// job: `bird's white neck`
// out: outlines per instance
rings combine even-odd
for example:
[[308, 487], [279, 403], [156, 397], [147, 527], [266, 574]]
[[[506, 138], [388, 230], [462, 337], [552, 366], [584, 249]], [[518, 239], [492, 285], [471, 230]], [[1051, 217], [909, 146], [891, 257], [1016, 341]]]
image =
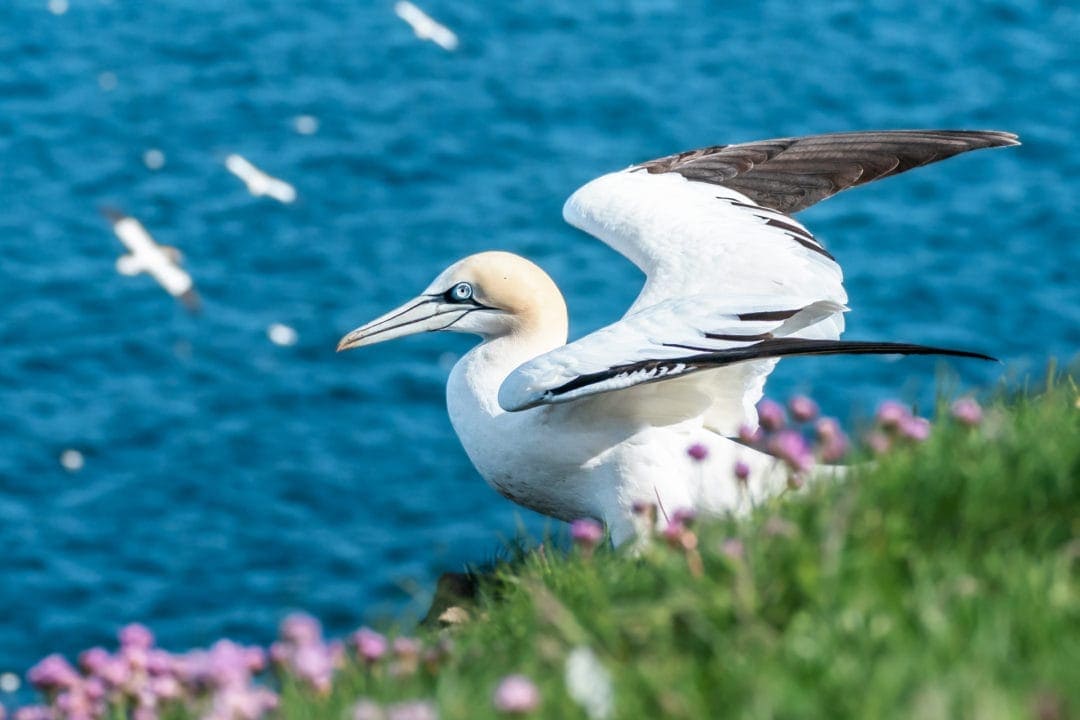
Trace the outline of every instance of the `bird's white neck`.
[[448, 406], [452, 422], [457, 426], [458, 421], [455, 415], [463, 418], [478, 411], [490, 418], [505, 413], [498, 403], [498, 392], [502, 383], [511, 372], [525, 362], [565, 344], [566, 332], [564, 325], [544, 332], [514, 332], [487, 340], [470, 350], [454, 367], [447, 386]]

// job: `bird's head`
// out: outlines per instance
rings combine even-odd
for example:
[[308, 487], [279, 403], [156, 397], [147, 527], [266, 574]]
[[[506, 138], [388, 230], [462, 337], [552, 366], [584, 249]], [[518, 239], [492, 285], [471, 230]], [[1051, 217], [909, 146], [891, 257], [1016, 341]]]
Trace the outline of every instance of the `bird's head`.
[[516, 335], [555, 346], [565, 343], [567, 331], [567, 316], [565, 303], [556, 285], [545, 272], [529, 260], [507, 252], [491, 251], [469, 256], [455, 263], [445, 270], [416, 298], [345, 335], [338, 344], [338, 351], [369, 345], [412, 334], [444, 330], [477, 334], [488, 340], [509, 335]]

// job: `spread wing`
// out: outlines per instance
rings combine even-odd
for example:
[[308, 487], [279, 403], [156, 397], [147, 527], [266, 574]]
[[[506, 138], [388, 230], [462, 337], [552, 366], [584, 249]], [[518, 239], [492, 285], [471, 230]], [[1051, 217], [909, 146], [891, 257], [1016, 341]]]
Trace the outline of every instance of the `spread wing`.
[[[880, 131], [811, 136], [705, 148], [657, 159], [597, 178], [577, 190], [564, 204], [564, 219], [621, 252], [647, 275], [644, 287], [622, 321], [523, 365], [508, 377], [499, 398], [504, 408], [517, 410], [709, 370], [702, 389], [715, 400], [706, 420], [726, 432], [742, 423], [756, 424], [753, 407], [777, 358], [788, 355], [851, 352], [928, 352], [916, 346], [837, 342], [844, 327], [842, 309], [847, 300], [839, 265], [820, 241], [790, 215], [840, 191], [974, 149], [1018, 144], [1014, 135], [998, 132], [962, 131]], [[774, 326], [761, 326], [767, 312], [794, 311]], [[798, 329], [782, 324], [799, 318]]]

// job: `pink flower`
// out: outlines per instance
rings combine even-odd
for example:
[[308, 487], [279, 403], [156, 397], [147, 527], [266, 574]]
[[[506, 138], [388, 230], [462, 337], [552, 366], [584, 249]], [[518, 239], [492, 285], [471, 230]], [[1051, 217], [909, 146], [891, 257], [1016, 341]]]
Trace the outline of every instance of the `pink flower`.
[[663, 529], [662, 534], [665, 540], [673, 547], [679, 546], [682, 542], [683, 536], [687, 529], [682, 522], [672, 519]]
[[308, 683], [319, 692], [329, 692], [331, 685], [334, 667], [333, 660], [324, 645], [304, 645], [297, 648], [292, 660], [291, 667], [296, 676]]
[[794, 420], [801, 422], [808, 422], [816, 418], [819, 412], [819, 407], [813, 400], [806, 396], [798, 395], [793, 397], [789, 400], [788, 407]]
[[963, 398], [955, 401], [951, 406], [951, 414], [956, 420], [965, 425], [971, 427], [977, 426], [981, 423], [983, 414], [982, 409], [978, 402], [971, 398]]
[[763, 433], [761, 428], [753, 428], [747, 425], [741, 425], [738, 429], [738, 437], [741, 442], [750, 445], [758, 445], [763, 439]]
[[848, 440], [835, 419], [831, 418], [821, 418], [815, 425], [821, 459], [827, 463], [835, 463], [842, 459], [848, 448]]
[[58, 654], [52, 654], [43, 659], [28, 671], [27, 676], [31, 683], [41, 690], [46, 691], [52, 691], [71, 688], [79, 684], [81, 679], [78, 673], [68, 662], [64, 657]]
[[591, 549], [597, 546], [603, 540], [604, 534], [603, 526], [595, 520], [590, 518], [582, 518], [572, 522], [570, 530], [571, 537], [576, 544], [583, 548]]
[[104, 667], [108, 664], [111, 659], [111, 655], [104, 649], [100, 647], [94, 647], [82, 652], [79, 656], [78, 661], [81, 668], [89, 674], [94, 675], [99, 674]]
[[687, 454], [693, 459], [698, 462], [700, 462], [706, 459], [709, 453], [708, 449], [703, 443], [694, 443], [687, 448]]
[[929, 436], [930, 432], [930, 423], [927, 419], [919, 417], [910, 417], [902, 421], [899, 428], [901, 435], [911, 440], [919, 442], [926, 440]]
[[895, 401], [884, 401], [879, 406], [876, 415], [876, 419], [879, 425], [887, 429], [897, 429], [904, 420], [910, 417], [910, 413], [907, 407]]
[[673, 522], [688, 526], [696, 519], [696, 515], [695, 511], [689, 508], [679, 508], [672, 513], [671, 520]]
[[366, 627], [363, 627], [354, 633], [351, 639], [357, 649], [359, 657], [366, 662], [373, 663], [382, 658], [385, 654], [387, 650], [387, 641], [385, 636]]
[[305, 613], [294, 613], [285, 617], [280, 625], [279, 634], [282, 639], [296, 645], [314, 644], [322, 641], [322, 630], [321, 625], [317, 619]]
[[531, 680], [523, 675], [516, 674], [504, 677], [495, 690], [493, 698], [493, 705], [498, 712], [506, 714], [521, 715], [527, 714], [537, 709], [541, 700], [539, 690]]
[[780, 432], [770, 440], [769, 447], [770, 452], [785, 462], [792, 471], [799, 472], [807, 471], [813, 466], [814, 460], [813, 455], [803, 436], [797, 432], [788, 430]]
[[42, 705], [36, 705], [32, 706], [25, 706], [16, 710], [11, 720], [53, 720], [54, 716], [52, 711], [49, 707]]
[[751, 469], [748, 463], [742, 460], [738, 460], [734, 465], [733, 471], [736, 478], [740, 481], [745, 482], [749, 477]]
[[785, 424], [785, 413], [783, 407], [774, 401], [768, 399], [764, 399], [758, 404], [757, 408], [760, 424], [765, 430], [772, 431], [780, 430]]
[[128, 648], [146, 650], [153, 647], [155, 640], [154, 636], [150, 630], [145, 626], [139, 623], [133, 623], [124, 627], [120, 630], [118, 635], [121, 648]]

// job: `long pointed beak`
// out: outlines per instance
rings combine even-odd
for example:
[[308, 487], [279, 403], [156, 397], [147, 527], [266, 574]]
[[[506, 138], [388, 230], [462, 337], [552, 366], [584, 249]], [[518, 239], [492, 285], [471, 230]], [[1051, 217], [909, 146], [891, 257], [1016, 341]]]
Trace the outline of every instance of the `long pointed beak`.
[[340, 341], [337, 347], [338, 352], [418, 333], [443, 329], [453, 322], [446, 317], [453, 312], [447, 310], [440, 297], [423, 295], [416, 298], [345, 335]]

